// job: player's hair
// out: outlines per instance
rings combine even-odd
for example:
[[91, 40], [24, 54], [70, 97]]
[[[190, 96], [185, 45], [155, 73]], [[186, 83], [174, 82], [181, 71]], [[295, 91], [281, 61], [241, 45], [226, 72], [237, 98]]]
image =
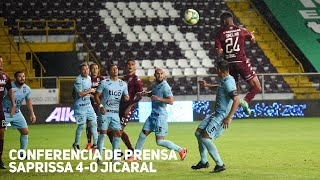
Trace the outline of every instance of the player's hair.
[[127, 65], [130, 61], [135, 63], [135, 60], [130, 58], [130, 60], [129, 58], [126, 62]]
[[1, 58], [2, 58], [1, 54], [0, 57]]
[[219, 17], [220, 17], [220, 21], [222, 25], [224, 21], [224, 20], [228, 18], [233, 18], [233, 14], [231, 12], [227, 11], [222, 13], [221, 13]]
[[[25, 72], [23, 71], [17, 71], [14, 73], [14, 77], [17, 78], [18, 74], [23, 73]], [[1, 58], [1, 57], [0, 56], [0, 58]]]
[[99, 69], [99, 67], [98, 64], [94, 63], [90, 64], [89, 68], [91, 71], [91, 68], [95, 65], [97, 65], [98, 67]]
[[229, 65], [228, 61], [224, 60], [221, 60], [217, 62], [217, 68], [222, 71], [225, 72], [225, 71], [229, 71]]
[[83, 63], [79, 65], [79, 70], [81, 70], [83, 66], [89, 66], [85, 63]]
[[107, 71], [110, 72], [111, 68], [115, 66], [117, 67], [117, 65], [115, 64], [111, 64], [107, 67]]

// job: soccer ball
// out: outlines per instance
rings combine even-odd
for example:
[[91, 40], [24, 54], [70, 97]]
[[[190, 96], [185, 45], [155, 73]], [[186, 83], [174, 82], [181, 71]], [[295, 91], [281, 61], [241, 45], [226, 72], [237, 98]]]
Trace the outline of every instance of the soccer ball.
[[197, 11], [193, 9], [189, 9], [185, 11], [184, 16], [184, 22], [189, 25], [195, 25], [199, 20], [199, 15]]

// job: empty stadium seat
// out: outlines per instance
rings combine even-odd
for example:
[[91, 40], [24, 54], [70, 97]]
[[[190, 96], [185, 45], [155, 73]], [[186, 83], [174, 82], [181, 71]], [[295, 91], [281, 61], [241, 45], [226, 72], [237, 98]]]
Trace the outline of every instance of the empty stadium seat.
[[169, 68], [174, 68], [178, 67], [178, 66], [175, 61], [174, 59], [167, 59], [166, 62], [166, 67]]

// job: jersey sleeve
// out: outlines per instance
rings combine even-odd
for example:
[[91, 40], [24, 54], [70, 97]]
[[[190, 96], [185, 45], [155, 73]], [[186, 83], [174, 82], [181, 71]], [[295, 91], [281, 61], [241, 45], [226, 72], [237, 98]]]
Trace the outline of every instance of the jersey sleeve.
[[168, 97], [173, 96], [173, 94], [171, 90], [171, 87], [167, 84], [164, 88], [164, 93], [163, 94], [164, 98]]
[[29, 99], [31, 94], [31, 88], [29, 87], [27, 87], [27, 93], [25, 97], [25, 99]]
[[241, 28], [241, 30], [245, 38], [246, 39], [252, 40], [250, 39], [252, 39], [252, 35], [247, 29], [243, 28]]
[[80, 78], [76, 78], [74, 86], [74, 87], [75, 92], [79, 93], [77, 92], [82, 92], [83, 90], [82, 83]]
[[228, 79], [225, 83], [225, 90], [227, 94], [231, 97], [233, 97], [237, 95], [237, 91], [235, 81], [231, 79]]
[[128, 95], [128, 87], [127, 83], [124, 83], [124, 84], [123, 88], [124, 86], [123, 91], [123, 95]]
[[12, 85], [11, 80], [9, 76], [6, 77], [8, 78], [5, 86], [5, 87], [7, 90], [8, 92], [11, 88], [12, 90]]
[[143, 86], [142, 80], [139, 78], [137, 78], [135, 90], [137, 91], [135, 92], [142, 92], [143, 90], [142, 86]]
[[101, 81], [96, 90], [97, 92], [102, 93], [102, 92], [104, 88], [105, 80]]
[[218, 32], [220, 32], [219, 30], [216, 34], [215, 39], [215, 48], [218, 49], [222, 49], [222, 45], [220, 39], [220, 33]]

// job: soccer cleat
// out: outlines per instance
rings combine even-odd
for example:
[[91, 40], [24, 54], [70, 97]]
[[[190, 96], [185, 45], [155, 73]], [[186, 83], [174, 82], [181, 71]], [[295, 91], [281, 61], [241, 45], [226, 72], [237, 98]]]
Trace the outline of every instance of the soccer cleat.
[[132, 162], [143, 161], [137, 157], [133, 156], [129, 157], [126, 161], [127, 162]]
[[196, 165], [191, 166], [192, 169], [195, 170], [201, 169], [204, 168], [208, 168], [210, 166], [208, 162], [204, 163], [203, 164], [200, 160], [199, 163]]
[[224, 164], [221, 166], [216, 165], [214, 169], [211, 173], [218, 173], [225, 170], [226, 168]]
[[76, 151], [80, 150], [80, 146], [79, 145], [74, 143], [73, 145], [72, 145], [75, 151]]
[[3, 162], [0, 160], [0, 169], [6, 169], [6, 168]]
[[183, 161], [186, 157], [187, 153], [187, 149], [185, 148], [184, 147], [180, 153], [179, 151], [180, 158], [181, 156], [181, 161]]
[[87, 150], [91, 149], [92, 145], [91, 143], [88, 143], [85, 149]]
[[[20, 152], [19, 156], [22, 160], [23, 155], [23, 154], [24, 153]], [[24, 159], [24, 160], [28, 160], [27, 157], [27, 155]]]
[[251, 115], [251, 111], [248, 104], [245, 100], [241, 99], [240, 101], [240, 105], [243, 109], [246, 114], [250, 116]]
[[92, 151], [94, 154], [97, 149], [97, 145], [94, 144], [90, 147], [92, 148]]

